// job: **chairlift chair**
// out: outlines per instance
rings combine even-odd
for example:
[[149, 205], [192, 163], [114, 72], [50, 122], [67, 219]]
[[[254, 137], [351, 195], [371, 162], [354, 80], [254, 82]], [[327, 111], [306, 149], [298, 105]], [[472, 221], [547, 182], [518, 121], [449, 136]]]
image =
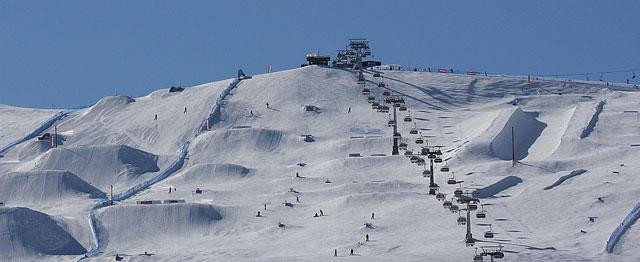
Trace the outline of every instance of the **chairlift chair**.
[[448, 172], [450, 171], [449, 167], [445, 165], [446, 166], [441, 167], [440, 170], [442, 172]]
[[440, 193], [440, 192], [436, 194], [436, 199], [440, 201], [440, 200], [444, 200], [445, 199], [445, 195], [444, 193]]
[[447, 209], [448, 209], [452, 206], [452, 202], [448, 200], [445, 200], [443, 203], [443, 207]]
[[493, 255], [494, 258], [498, 258], [499, 259], [504, 258], [504, 253], [501, 251], [496, 251]]
[[435, 158], [434, 161], [434, 163], [441, 163], [444, 161], [440, 158]]
[[467, 219], [466, 221], [466, 217], [460, 216], [457, 219], [458, 226], [459, 225], [466, 225]]
[[406, 144], [408, 143], [403, 142], [399, 143], [399, 146], [398, 146], [400, 150], [406, 150], [408, 145]]
[[367, 100], [369, 103], [373, 103], [375, 100], [375, 96], [368, 96]]
[[423, 144], [424, 142], [424, 140], [420, 137], [421, 138], [417, 138], [415, 141], [416, 144]]
[[401, 106], [397, 109], [400, 111], [407, 111], [407, 107], [405, 106]]
[[409, 156], [413, 155], [413, 154], [412, 150], [406, 150], [404, 154], [405, 156]]
[[490, 229], [484, 233], [484, 237], [487, 238], [494, 238], [494, 232], [493, 234], [491, 225], [489, 225]]
[[363, 95], [369, 95], [370, 93], [370, 89], [366, 88], [363, 88], [362, 91]]
[[483, 258], [482, 255], [477, 254], [475, 255], [474, 256], [473, 261], [476, 262], [483, 262]]
[[383, 96], [390, 96], [390, 92], [388, 91], [383, 91]]
[[405, 116], [404, 118], [404, 122], [412, 122], [412, 118], [409, 116]]
[[410, 161], [412, 163], [416, 163], [418, 162], [420, 158], [417, 156], [411, 156]]
[[459, 211], [459, 207], [456, 205], [452, 204], [450, 208], [449, 208], [451, 212], [455, 212]]
[[430, 170], [425, 170], [422, 172], [423, 176], [424, 177], [430, 177], [432, 175]]
[[382, 76], [378, 73], [375, 73], [374, 72], [373, 77], [379, 77]]
[[385, 87], [386, 86], [384, 82], [379, 82], [378, 87]]
[[447, 180], [447, 184], [448, 184], [452, 185], [457, 183], [457, 182], [454, 177], [452, 177]]
[[477, 204], [469, 204], [468, 207], [470, 211], [474, 211], [477, 210], [478, 207]]
[[462, 189], [458, 188], [454, 190], [454, 195], [457, 196], [462, 196], [463, 194], [463, 193]]
[[417, 134], [418, 134], [418, 133], [417, 129], [413, 128], [412, 128], [409, 133], [414, 135]]
[[486, 212], [483, 207], [482, 205], [481, 207], [481, 211], [478, 211], [476, 214], [476, 218], [486, 218]]
[[429, 159], [435, 159], [437, 156], [431, 152], [430, 153], [428, 156]]

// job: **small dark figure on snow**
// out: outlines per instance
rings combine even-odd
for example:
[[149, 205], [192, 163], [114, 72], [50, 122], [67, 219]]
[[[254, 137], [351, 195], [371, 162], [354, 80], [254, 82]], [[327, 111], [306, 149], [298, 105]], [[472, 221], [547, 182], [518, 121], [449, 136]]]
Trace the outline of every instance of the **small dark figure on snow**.
[[264, 210], [267, 210], [267, 204], [264, 204]]
[[337, 257], [337, 249], [334, 249], [334, 257]]
[[268, 101], [266, 104], [266, 108], [270, 108], [269, 105]]
[[261, 217], [261, 215], [260, 211], [258, 211], [256, 217]]
[[366, 234], [366, 239], [367, 243], [369, 240], [369, 236], [370, 235]]
[[251, 109], [250, 111], [250, 116], [253, 116], [254, 115]]
[[157, 120], [158, 116], [159, 115], [155, 114], [154, 119], [155, 120]]
[[354, 255], [354, 250], [352, 249], [351, 248], [350, 253], [351, 256]]
[[351, 111], [351, 107], [348, 108], [348, 113], [352, 112]]
[[319, 213], [320, 211], [320, 216], [324, 216], [324, 214], [322, 210], [320, 208]]
[[296, 195], [296, 202], [300, 202], [299, 199], [298, 195], [297, 197]]
[[315, 213], [314, 217], [317, 217], [315, 218], [319, 217], [318, 214], [319, 213]]
[[185, 105], [184, 110], [183, 114], [184, 112], [186, 115], [187, 111], [187, 107]]
[[373, 220], [375, 218], [375, 214], [373, 213], [372, 212], [371, 219]]
[[300, 178], [299, 174], [300, 173], [296, 172], [296, 177], [299, 178]]
[[169, 188], [169, 193], [173, 192], [172, 191], [172, 188], [170, 186]]

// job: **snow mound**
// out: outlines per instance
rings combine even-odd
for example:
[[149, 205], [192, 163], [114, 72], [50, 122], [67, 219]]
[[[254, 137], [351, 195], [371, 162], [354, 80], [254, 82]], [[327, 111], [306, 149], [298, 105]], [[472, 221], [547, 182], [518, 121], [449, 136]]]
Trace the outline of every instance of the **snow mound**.
[[211, 155], [215, 155], [224, 150], [225, 155], [233, 155], [238, 152], [245, 151], [272, 152], [278, 150], [283, 140], [284, 132], [277, 130], [257, 128], [245, 128], [243, 129], [234, 129], [218, 130], [211, 132], [207, 132], [196, 139], [191, 151], [194, 157], [203, 158], [207, 158]]
[[171, 179], [173, 182], [194, 183], [199, 184], [209, 182], [223, 182], [233, 180], [237, 180], [246, 177], [250, 172], [250, 170], [244, 166], [232, 164], [198, 164], [188, 168], [183, 172]]
[[158, 156], [124, 145], [93, 145], [89, 146], [61, 147], [50, 150], [38, 160], [35, 166], [35, 170], [68, 170], [77, 175], [84, 180], [97, 187], [104, 188], [111, 184], [115, 184], [121, 176], [131, 179], [148, 172], [154, 172], [159, 171], [157, 164]]
[[85, 194], [92, 198], [96, 198], [104, 196], [105, 194], [81, 179], [74, 174], [68, 171], [52, 170], [46, 170], [42, 171], [12, 172], [0, 177], [0, 188], [4, 188], [0, 192], [0, 199], [7, 203], [16, 202], [22, 203], [27, 202], [33, 203], [54, 202], [62, 198], [76, 196]]
[[533, 145], [547, 125], [544, 123], [537, 120], [538, 112], [527, 112], [523, 111], [518, 107], [512, 114], [496, 137], [491, 141], [490, 146], [494, 155], [503, 160], [512, 160], [512, 127], [514, 128], [515, 134], [515, 154], [516, 160], [523, 160], [529, 153], [529, 148]]
[[515, 186], [524, 181], [520, 178], [515, 176], [508, 176], [493, 184], [483, 188], [476, 190], [472, 193], [474, 197], [481, 198], [488, 198], [492, 197], [501, 192]]
[[97, 214], [97, 219], [101, 234], [107, 235], [109, 241], [108, 245], [113, 245], [125, 243], [134, 243], [138, 241], [147, 242], [161, 238], [190, 237], [196, 237], [199, 235], [208, 235], [211, 229], [213, 224], [222, 219], [221, 213], [216, 207], [205, 204], [194, 204], [188, 203], [185, 204], [130, 205], [114, 206], [102, 209]]
[[124, 106], [128, 105], [127, 104], [135, 102], [135, 99], [128, 96], [109, 96], [105, 97], [89, 108], [83, 115], [88, 117], [99, 118], [103, 116], [119, 110]]
[[73, 237], [64, 229], [64, 225], [62, 225], [49, 215], [26, 208], [22, 207], [17, 207], [13, 208], [0, 208], [0, 253], [5, 261], [6, 259], [10, 261], [14, 258], [18, 258], [27, 256], [46, 255], [80, 255], [86, 252], [86, 249]]

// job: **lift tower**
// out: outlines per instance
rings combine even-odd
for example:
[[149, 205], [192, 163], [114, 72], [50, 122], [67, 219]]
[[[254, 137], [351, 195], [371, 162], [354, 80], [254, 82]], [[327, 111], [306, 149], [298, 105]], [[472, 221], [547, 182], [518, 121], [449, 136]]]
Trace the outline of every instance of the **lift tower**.
[[[430, 161], [430, 178], [429, 191], [429, 195], [436, 195], [436, 191], [440, 188], [439, 187], [434, 181], [434, 175], [435, 177], [434, 168], [434, 161], [432, 157], [428, 157]], [[431, 154], [435, 154], [432, 152], [428, 153]]]
[[392, 155], [399, 155], [398, 145], [398, 141], [401, 137], [401, 136], [397, 131], [397, 121], [396, 106], [394, 102], [393, 107], [393, 122], [394, 120], [393, 129], [393, 142]]
[[470, 213], [469, 202], [467, 202], [467, 209], [466, 207], [467, 215], [467, 230], [465, 238], [465, 242], [466, 246], [473, 246], [475, 243], [475, 241], [472, 235], [471, 230], [471, 222]]

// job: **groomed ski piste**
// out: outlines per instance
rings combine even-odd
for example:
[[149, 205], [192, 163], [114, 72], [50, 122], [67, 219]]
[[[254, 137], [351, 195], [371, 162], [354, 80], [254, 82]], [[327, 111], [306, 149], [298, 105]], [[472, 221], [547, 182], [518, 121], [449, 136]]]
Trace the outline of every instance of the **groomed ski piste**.
[[[2, 105], [0, 119], [25, 119], [3, 129], [1, 144], [9, 146], [0, 161], [0, 249], [4, 259], [16, 261], [113, 261], [116, 256], [128, 261], [321, 261], [345, 259], [359, 261], [472, 261], [478, 247], [502, 246], [505, 261], [639, 261], [640, 233], [637, 228], [640, 183], [638, 179], [640, 142], [639, 93], [633, 88], [585, 83], [492, 76], [386, 70], [365, 72], [365, 86], [377, 102], [384, 105], [385, 91], [393, 95], [402, 94], [407, 111], [398, 111], [398, 130], [408, 149], [417, 154], [422, 146], [441, 146], [443, 163], [436, 164], [434, 178], [449, 201], [457, 188], [480, 199], [478, 211], [471, 211], [471, 230], [476, 241], [474, 247], [465, 247], [466, 227], [457, 223], [460, 214], [443, 207], [443, 202], [428, 194], [429, 179], [423, 176], [424, 167], [411, 162], [403, 149], [399, 155], [391, 155], [393, 133], [388, 113], [374, 110], [353, 70], [311, 66], [259, 75], [243, 80], [227, 80], [190, 87], [179, 93], [161, 89], [144, 97], [108, 96], [89, 108], [70, 111], [50, 125], [48, 119], [61, 110], [20, 109]], [[45, 132], [52, 133], [55, 124], [61, 141], [57, 148], [34, 137]], [[486, 211], [486, 218], [475, 218], [480, 209]], [[495, 237], [484, 238], [490, 228]], [[460, 183], [446, 184], [451, 177]], [[446, 165], [451, 171], [440, 171]]]

